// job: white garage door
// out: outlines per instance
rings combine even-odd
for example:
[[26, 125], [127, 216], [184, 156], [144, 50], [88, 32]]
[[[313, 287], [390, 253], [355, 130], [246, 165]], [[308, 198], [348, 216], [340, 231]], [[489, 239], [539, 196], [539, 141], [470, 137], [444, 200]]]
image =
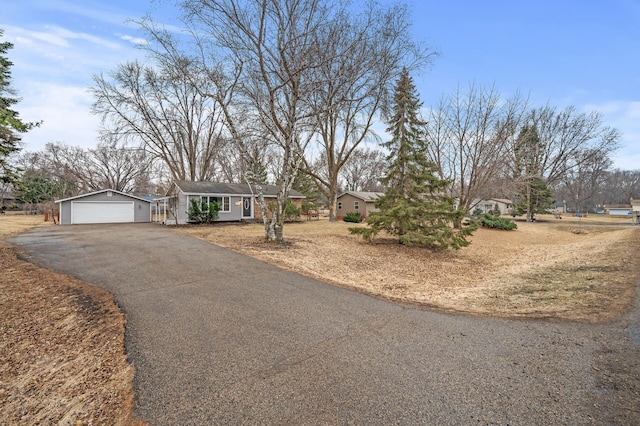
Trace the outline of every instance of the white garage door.
[[72, 202], [71, 209], [71, 224], [118, 223], [134, 222], [134, 202]]

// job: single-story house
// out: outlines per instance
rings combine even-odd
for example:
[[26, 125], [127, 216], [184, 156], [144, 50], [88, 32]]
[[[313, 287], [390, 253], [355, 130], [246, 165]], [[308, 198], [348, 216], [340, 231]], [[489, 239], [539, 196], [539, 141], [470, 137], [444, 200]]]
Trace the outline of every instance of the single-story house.
[[606, 210], [610, 216], [619, 217], [625, 217], [632, 218], [632, 205], [607, 205]]
[[[258, 192], [256, 188], [246, 184], [217, 183], [211, 182], [177, 181], [164, 199], [167, 203], [165, 223], [169, 225], [184, 224], [188, 223], [188, 213], [191, 201], [195, 199], [199, 201], [216, 202], [220, 208], [218, 221], [263, 220], [257, 200]], [[277, 185], [262, 185], [263, 196], [267, 202], [277, 199]], [[302, 201], [306, 197], [298, 191], [291, 190], [288, 197], [297, 207], [301, 207]]]
[[369, 216], [371, 212], [375, 212], [379, 210], [375, 207], [375, 201], [385, 193], [379, 192], [369, 192], [347, 191], [340, 194], [337, 198], [337, 217], [340, 221], [346, 214], [355, 212], [360, 213], [362, 218], [364, 219]]
[[136, 196], [111, 189], [106, 189], [55, 201], [59, 206], [59, 223], [64, 225], [69, 224], [119, 223], [130, 223], [151, 222], [151, 201]]
[[489, 213], [497, 208], [501, 215], [505, 215], [509, 214], [513, 208], [513, 204], [511, 200], [507, 199], [495, 198], [490, 198], [486, 199], [475, 199], [472, 201], [471, 210], [472, 213], [477, 208], [481, 209], [484, 214]]

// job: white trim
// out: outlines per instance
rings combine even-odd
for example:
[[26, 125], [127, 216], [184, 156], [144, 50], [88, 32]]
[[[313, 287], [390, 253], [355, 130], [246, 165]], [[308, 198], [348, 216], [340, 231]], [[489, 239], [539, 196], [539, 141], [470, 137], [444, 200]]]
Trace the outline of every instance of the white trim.
[[75, 196], [66, 198], [64, 199], [56, 200], [55, 203], [60, 203], [77, 199], [86, 197], [103, 193], [110, 191], [114, 193], [118, 194], [138, 200], [146, 202], [151, 203], [152, 201], [129, 194], [121, 192], [116, 190], [110, 189], [105, 189], [96, 191]]

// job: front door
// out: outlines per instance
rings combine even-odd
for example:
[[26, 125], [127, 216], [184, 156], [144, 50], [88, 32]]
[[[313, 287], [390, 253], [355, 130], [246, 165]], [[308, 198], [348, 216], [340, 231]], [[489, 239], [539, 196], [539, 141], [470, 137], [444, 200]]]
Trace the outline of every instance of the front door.
[[250, 197], [243, 197], [242, 200], [242, 217], [245, 218], [251, 218], [253, 217], [252, 210], [252, 198]]

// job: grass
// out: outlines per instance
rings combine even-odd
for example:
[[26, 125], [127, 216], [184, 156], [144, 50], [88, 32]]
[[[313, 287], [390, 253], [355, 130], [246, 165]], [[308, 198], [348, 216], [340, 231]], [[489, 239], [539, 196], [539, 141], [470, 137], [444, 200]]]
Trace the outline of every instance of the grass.
[[369, 244], [350, 234], [347, 229], [355, 224], [340, 222], [331, 223], [325, 220], [285, 224], [286, 246], [264, 243], [262, 224], [219, 224], [179, 228], [181, 231], [279, 266], [332, 284], [349, 288], [383, 298], [450, 311], [509, 318], [551, 318], [590, 322], [605, 321], [618, 316], [629, 308], [640, 273], [635, 255], [640, 249], [640, 241], [637, 228], [615, 226], [629, 221], [606, 217], [555, 219], [551, 216], [541, 216], [538, 223], [519, 222], [516, 231], [479, 229], [471, 239], [471, 245], [458, 251], [434, 252], [425, 249], [398, 245], [393, 239], [380, 238]]
[[128, 364], [124, 350], [124, 318], [108, 293], [67, 276], [54, 273], [18, 259], [18, 250], [3, 240], [35, 226], [46, 226], [42, 216], [0, 215], [0, 328], [0, 424], [22, 425], [45, 424], [74, 425], [78, 426], [91, 424], [130, 425], [141, 424], [132, 416], [133, 398], [133, 368]]

